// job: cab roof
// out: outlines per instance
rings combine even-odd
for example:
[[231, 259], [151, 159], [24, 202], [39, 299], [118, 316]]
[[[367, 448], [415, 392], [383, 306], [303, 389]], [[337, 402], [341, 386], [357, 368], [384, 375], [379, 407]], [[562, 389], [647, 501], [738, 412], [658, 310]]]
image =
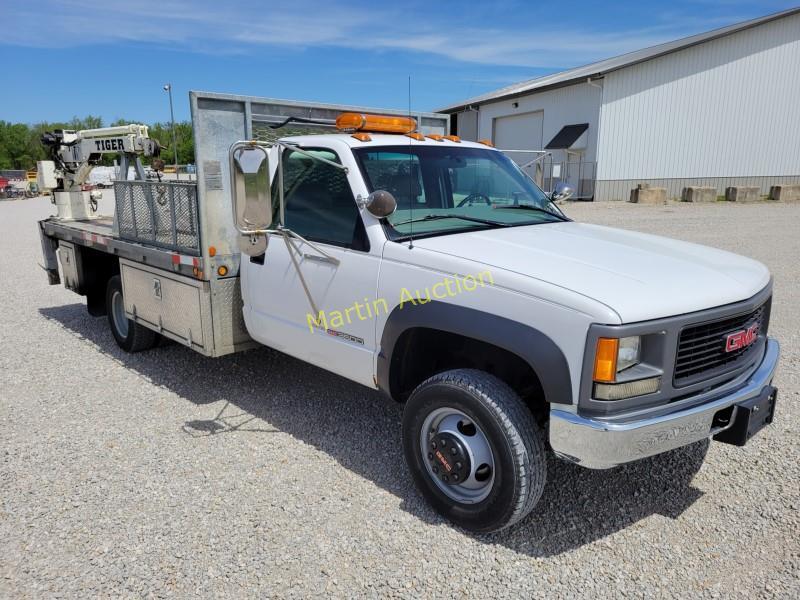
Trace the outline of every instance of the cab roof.
[[457, 148], [462, 147], [485, 149], [495, 149], [484, 144], [462, 140], [458, 142], [444, 139], [439, 141], [425, 137], [425, 141], [420, 141], [401, 134], [391, 134], [369, 133], [371, 141], [360, 141], [348, 133], [331, 133], [329, 134], [317, 134], [283, 137], [279, 141], [290, 143], [295, 143], [303, 147], [324, 145], [325, 140], [330, 140], [347, 145], [351, 148], [368, 148], [382, 146], [428, 146]]

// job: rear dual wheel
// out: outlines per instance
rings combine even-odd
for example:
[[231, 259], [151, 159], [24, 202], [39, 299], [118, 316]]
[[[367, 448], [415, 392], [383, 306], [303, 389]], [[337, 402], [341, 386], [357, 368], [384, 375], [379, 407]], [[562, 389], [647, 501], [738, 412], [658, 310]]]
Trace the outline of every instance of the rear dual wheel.
[[466, 529], [477, 532], [493, 532], [515, 524], [531, 512], [542, 494], [546, 479], [546, 460], [543, 434], [526, 405], [508, 385], [490, 374], [470, 369], [458, 369], [435, 375], [416, 388], [406, 404], [403, 420], [403, 440], [406, 459], [411, 469], [415, 483], [425, 497], [440, 514]]
[[119, 275], [109, 278], [106, 290], [106, 305], [109, 324], [113, 335], [119, 347], [128, 352], [134, 353], [152, 348], [157, 344], [159, 337], [157, 333], [135, 322], [127, 317], [126, 313], [121, 279]]

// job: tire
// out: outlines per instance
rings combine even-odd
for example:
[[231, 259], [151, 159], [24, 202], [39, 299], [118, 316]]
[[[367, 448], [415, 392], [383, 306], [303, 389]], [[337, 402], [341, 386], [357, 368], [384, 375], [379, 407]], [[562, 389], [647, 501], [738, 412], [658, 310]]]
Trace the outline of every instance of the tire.
[[124, 306], [122, 286], [120, 276], [116, 275], [109, 279], [106, 289], [106, 307], [108, 320], [111, 331], [119, 347], [128, 352], [133, 353], [147, 350], [155, 346], [159, 337], [157, 333], [127, 318], [124, 313]]
[[[418, 386], [411, 395], [404, 409], [402, 435], [406, 460], [418, 489], [437, 512], [467, 530], [482, 533], [494, 532], [515, 524], [530, 513], [540, 498], [546, 482], [546, 455], [544, 434], [519, 396], [506, 384], [494, 376], [478, 370], [458, 369], [435, 375]], [[457, 460], [464, 455], [483, 458]], [[486, 460], [486, 444], [492, 456]], [[461, 484], [454, 482], [455, 476], [461, 479]]]

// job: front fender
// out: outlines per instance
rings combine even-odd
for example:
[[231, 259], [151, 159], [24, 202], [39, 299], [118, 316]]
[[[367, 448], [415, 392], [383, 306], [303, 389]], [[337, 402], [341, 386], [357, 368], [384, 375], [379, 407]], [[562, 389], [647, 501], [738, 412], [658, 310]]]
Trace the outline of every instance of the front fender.
[[392, 397], [392, 383], [390, 379], [393, 366], [398, 366], [399, 358], [393, 352], [397, 342], [405, 331], [414, 328], [426, 328], [465, 336], [496, 346], [517, 355], [531, 367], [539, 379], [547, 402], [559, 404], [572, 404], [572, 387], [568, 363], [564, 354], [551, 338], [533, 327], [499, 316], [468, 307], [434, 301], [423, 304], [396, 306], [388, 317], [382, 332], [380, 350], [377, 361], [377, 381], [379, 388]]

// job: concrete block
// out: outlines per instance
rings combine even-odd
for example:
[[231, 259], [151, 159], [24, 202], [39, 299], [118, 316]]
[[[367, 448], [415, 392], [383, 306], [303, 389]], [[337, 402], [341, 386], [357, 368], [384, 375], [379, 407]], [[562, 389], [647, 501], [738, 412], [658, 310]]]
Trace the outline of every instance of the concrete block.
[[630, 198], [630, 202], [635, 203], [656, 205], [654, 204], [665, 204], [667, 199], [666, 192], [666, 188], [652, 187], [648, 184], [638, 184], [637, 187], [631, 190]]
[[770, 199], [778, 201], [789, 202], [796, 202], [800, 201], [800, 184], [793, 184], [789, 185], [776, 185], [771, 187], [770, 192]]
[[715, 187], [693, 186], [683, 187], [681, 200], [685, 202], [716, 202], [717, 198], [717, 191]]
[[726, 188], [725, 197], [726, 201], [745, 202], [753, 202], [761, 200], [760, 187], [756, 186], [731, 186]]

